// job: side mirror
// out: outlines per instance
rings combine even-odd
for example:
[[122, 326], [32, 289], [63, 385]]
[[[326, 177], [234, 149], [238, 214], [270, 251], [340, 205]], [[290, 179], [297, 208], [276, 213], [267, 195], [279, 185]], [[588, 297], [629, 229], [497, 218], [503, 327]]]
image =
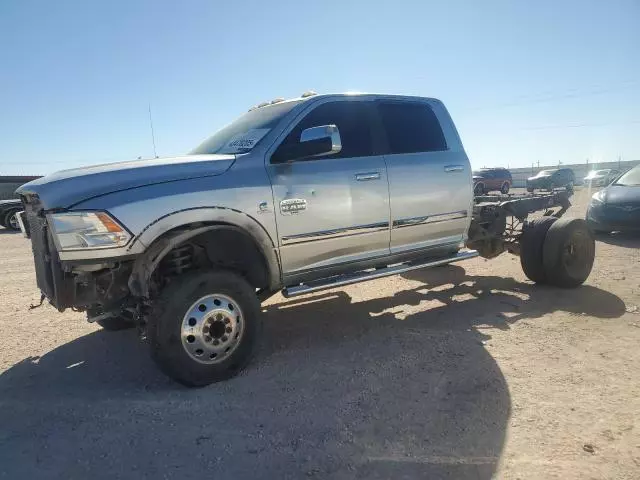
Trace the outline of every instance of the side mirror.
[[301, 132], [299, 143], [290, 145], [281, 145], [274, 156], [273, 162], [280, 163], [296, 160], [310, 159], [318, 156], [335, 154], [341, 151], [342, 147], [340, 134], [336, 125], [325, 125], [306, 129]]

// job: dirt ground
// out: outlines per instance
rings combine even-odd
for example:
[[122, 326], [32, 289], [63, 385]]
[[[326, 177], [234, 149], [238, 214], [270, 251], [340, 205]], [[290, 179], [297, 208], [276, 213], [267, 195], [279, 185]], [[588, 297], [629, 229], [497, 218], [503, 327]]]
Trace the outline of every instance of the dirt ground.
[[[506, 254], [492, 261], [476, 259], [458, 264], [374, 281], [287, 301], [278, 296], [265, 303], [265, 337], [254, 361], [240, 377], [202, 389], [184, 389], [159, 374], [133, 331], [109, 333], [85, 322], [81, 313], [57, 313], [51, 306], [28, 310], [38, 299], [28, 241], [17, 234], [0, 231], [0, 478], [189, 478], [240, 479], [284, 478], [393, 479], [443, 478], [566, 479], [640, 479], [640, 238], [617, 235], [598, 238], [595, 267], [586, 285], [571, 291], [539, 287], [525, 280], [517, 258]], [[578, 191], [570, 214], [583, 217], [588, 199], [587, 191]]]

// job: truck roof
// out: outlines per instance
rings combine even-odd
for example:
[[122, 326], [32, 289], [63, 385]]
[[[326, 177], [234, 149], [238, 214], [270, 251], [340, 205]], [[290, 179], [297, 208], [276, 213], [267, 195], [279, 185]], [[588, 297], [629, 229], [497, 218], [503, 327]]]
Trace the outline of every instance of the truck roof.
[[435, 98], [410, 95], [390, 94], [386, 94], [366, 92], [352, 92], [352, 91], [337, 93], [327, 93], [319, 94], [313, 91], [308, 91], [303, 93], [300, 97], [285, 99], [281, 97], [267, 102], [263, 102], [249, 109], [262, 108], [281, 103], [306, 101], [314, 98], [336, 97], [363, 96], [385, 98], [389, 99], [424, 100], [435, 102], [439, 102], [441, 101]]

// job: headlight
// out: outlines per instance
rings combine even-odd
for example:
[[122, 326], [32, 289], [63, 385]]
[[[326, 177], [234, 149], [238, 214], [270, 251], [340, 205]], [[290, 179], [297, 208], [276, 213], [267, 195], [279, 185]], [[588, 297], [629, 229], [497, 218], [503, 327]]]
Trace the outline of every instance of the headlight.
[[592, 196], [592, 201], [590, 202], [595, 205], [604, 204], [605, 198], [605, 194], [604, 190], [601, 190], [597, 192]]
[[49, 221], [56, 239], [58, 248], [64, 250], [94, 249], [120, 247], [127, 244], [132, 236], [106, 212], [68, 212], [68, 213], [49, 214]]

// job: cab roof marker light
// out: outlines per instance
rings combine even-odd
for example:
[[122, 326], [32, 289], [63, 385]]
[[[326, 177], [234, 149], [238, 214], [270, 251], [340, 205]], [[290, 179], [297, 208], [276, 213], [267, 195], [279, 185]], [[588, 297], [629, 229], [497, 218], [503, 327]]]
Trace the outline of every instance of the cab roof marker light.
[[316, 92], [312, 90], [307, 90], [309, 91], [305, 91], [301, 96], [301, 98], [306, 98], [312, 96], [317, 95], [317, 92]]

